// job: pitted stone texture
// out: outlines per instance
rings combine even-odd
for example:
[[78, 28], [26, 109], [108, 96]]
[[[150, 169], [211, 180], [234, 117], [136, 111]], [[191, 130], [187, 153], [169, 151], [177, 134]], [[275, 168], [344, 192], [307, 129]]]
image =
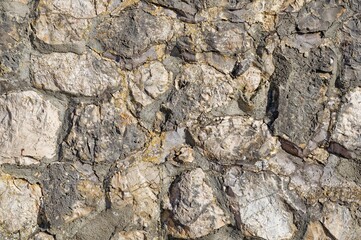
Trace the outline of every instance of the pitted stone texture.
[[293, 214], [289, 210], [287, 205], [281, 194], [281, 182], [274, 175], [270, 175], [266, 173], [260, 173], [242, 172], [240, 168], [236, 167], [232, 167], [225, 175], [225, 185], [227, 189], [228, 198], [232, 208], [238, 225], [243, 231], [245, 235], [267, 239], [293, 239], [296, 229], [296, 228], [293, 222]]
[[41, 0], [37, 6], [36, 10], [38, 14], [32, 25], [34, 32], [34, 36], [38, 39], [34, 39], [35, 45], [40, 51], [47, 52], [55, 51], [62, 52], [75, 52], [79, 53], [85, 51], [85, 43], [88, 39], [89, 32], [91, 28], [91, 18], [96, 17], [96, 12], [95, 3], [90, 0], [68, 0], [64, 1], [56, 0]]
[[161, 63], [156, 61], [149, 64], [143, 65], [133, 73], [128, 74], [128, 82], [132, 97], [133, 97], [134, 101], [144, 107], [150, 104], [169, 89], [171, 84], [171, 76], [165, 68]]
[[84, 162], [91, 163], [112, 163], [118, 159], [122, 159], [140, 149], [144, 146], [146, 137], [144, 132], [137, 126], [136, 122], [128, 112], [120, 107], [116, 107], [118, 101], [114, 98], [110, 103], [106, 103], [97, 105], [91, 104], [80, 104], [75, 110], [72, 117], [73, 126], [63, 145], [63, 156], [67, 159], [72, 159], [75, 157]]
[[1, 174], [0, 177], [0, 228], [0, 239], [17, 239], [24, 240], [29, 238], [32, 233], [37, 229], [37, 221], [42, 192], [38, 184], [33, 184], [21, 179], [16, 179], [6, 174]]
[[53, 53], [45, 55], [41, 55], [37, 56], [33, 55], [31, 59], [32, 69], [33, 85], [38, 88], [48, 90], [83, 96], [97, 96], [101, 95], [106, 91], [115, 91], [115, 89], [120, 88], [124, 76], [119, 73], [116, 65], [101, 58], [95, 54], [89, 51], [87, 54], [79, 55], [72, 53]]
[[312, 49], [307, 58], [291, 48], [286, 48], [280, 51], [278, 49], [274, 54], [275, 66], [275, 70], [271, 78], [271, 84], [269, 92], [269, 100], [267, 110], [270, 121], [270, 125], [275, 135], [281, 136], [289, 140], [300, 147], [305, 147], [322, 125], [321, 120], [327, 112], [322, 106], [328, 101], [327, 94], [328, 88], [332, 88], [332, 80], [335, 76], [337, 67], [337, 60], [335, 55], [331, 49], [326, 47]]
[[335, 129], [332, 135], [332, 139], [347, 148], [348, 150], [353, 151], [359, 155], [361, 152], [361, 123], [360, 118], [361, 120], [361, 88], [355, 88], [348, 93], [345, 98], [345, 102], [342, 106], [338, 117]]
[[2, 122], [0, 129], [0, 163], [14, 163], [18, 161], [26, 163], [34, 163], [44, 158], [51, 159], [57, 156], [57, 147], [58, 134], [62, 125], [65, 108], [64, 103], [54, 99], [48, 99], [44, 96], [34, 91], [25, 91], [23, 92], [15, 92], [4, 95], [0, 97], [0, 118]]
[[335, 239], [344, 240], [349, 240], [358, 239], [361, 234], [361, 226], [358, 219], [353, 216], [352, 212], [345, 206], [333, 203], [325, 203], [323, 211], [324, 216], [322, 220], [323, 224], [332, 235]]
[[192, 126], [191, 132], [199, 146], [203, 148], [206, 155], [209, 155], [210, 159], [214, 159], [214, 158], [222, 164], [230, 164], [241, 161], [251, 161], [255, 159], [259, 156], [257, 149], [260, 149], [267, 134], [268, 128], [264, 125], [262, 128], [262, 121], [256, 121], [251, 118], [239, 117], [222, 117], [224, 118], [212, 119], [209, 124], [205, 124], [204, 126]]
[[102, 188], [102, 184], [94, 173], [91, 165], [90, 165], [77, 162], [73, 164], [67, 163], [52, 163], [42, 174], [42, 185], [44, 196], [44, 205], [42, 210], [42, 214], [39, 218], [39, 224], [47, 228], [50, 227], [52, 232], [65, 234], [68, 237], [73, 234], [74, 228], [71, 227], [67, 230], [68, 224], [74, 224], [74, 221], [80, 218], [84, 218], [91, 214], [93, 214], [104, 210], [105, 206], [105, 199], [104, 192]]
[[176, 90], [171, 94], [170, 99], [171, 100], [164, 105], [165, 108], [169, 109], [170, 113], [165, 126], [170, 128], [176, 125], [191, 119], [197, 119], [202, 114], [207, 113], [216, 108], [224, 106], [229, 103], [234, 93], [234, 90], [232, 86], [233, 82], [230, 77], [222, 74], [215, 69], [207, 65], [186, 64], [182, 72], [177, 77], [175, 85], [176, 85]]
[[205, 172], [200, 168], [182, 174], [179, 180], [173, 183], [169, 193], [169, 199], [165, 199], [165, 206], [170, 212], [170, 217], [167, 222], [167, 227], [168, 233], [174, 237], [186, 239], [202, 237], [210, 233], [214, 230], [225, 226], [229, 221], [227, 215], [219, 205], [211, 187], [207, 181], [207, 177]]
[[131, 58], [131, 57], [139, 55], [144, 52], [153, 45], [155, 45], [168, 40], [172, 37], [173, 32], [172, 27], [172, 23], [168, 18], [161, 16], [155, 16], [138, 8], [139, 9], [132, 9], [126, 10], [116, 17], [104, 19], [96, 28], [95, 33], [95, 38], [99, 43], [93, 43], [95, 48], [99, 49], [100, 52], [106, 52], [119, 57]]
[[30, 12], [28, 6], [21, 4], [21, 3], [1, 1], [0, 4], [0, 14], [1, 12], [0, 28], [0, 91], [4, 90], [3, 82], [20, 83], [26, 81], [29, 73], [29, 54], [26, 48], [30, 47], [30, 43], [28, 40], [28, 35], [27, 30]]
[[161, 177], [160, 168], [151, 163], [143, 162], [139, 162], [131, 165], [129, 163], [125, 163], [118, 172], [116, 172], [110, 181], [109, 192], [109, 198], [112, 209], [125, 209], [134, 213], [130, 223], [145, 230], [147, 232], [146, 237], [152, 239], [157, 233], [157, 223], [160, 219], [160, 212], [158, 200], [158, 195], [160, 192]]

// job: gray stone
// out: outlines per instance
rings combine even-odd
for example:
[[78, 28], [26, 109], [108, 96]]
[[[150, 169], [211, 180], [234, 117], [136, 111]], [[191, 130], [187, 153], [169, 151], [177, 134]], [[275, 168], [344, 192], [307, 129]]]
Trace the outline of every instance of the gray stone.
[[172, 23], [166, 18], [162, 16], [157, 17], [140, 9], [130, 9], [125, 11], [118, 17], [104, 19], [95, 29], [95, 38], [101, 46], [100, 51], [110, 53], [118, 57], [120, 62], [122, 58], [130, 58], [138, 55], [147, 50], [150, 46], [164, 42], [168, 40], [172, 37]]

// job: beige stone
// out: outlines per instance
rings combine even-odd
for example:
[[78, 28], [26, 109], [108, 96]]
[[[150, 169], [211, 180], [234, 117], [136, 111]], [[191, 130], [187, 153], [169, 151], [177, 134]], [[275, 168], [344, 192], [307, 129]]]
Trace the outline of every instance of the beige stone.
[[31, 164], [44, 158], [50, 159], [55, 157], [57, 153], [57, 142], [58, 134], [62, 125], [63, 118], [66, 104], [57, 100], [44, 98], [45, 96], [34, 91], [27, 91], [23, 92], [14, 92], [0, 97], [0, 115], [3, 123], [0, 129], [0, 163], [16, 163]]
[[303, 239], [304, 240], [331, 240], [331, 238], [327, 237], [326, 233], [325, 233], [323, 228], [320, 222], [310, 222], [307, 228], [307, 230]]
[[79, 55], [72, 53], [52, 53], [47, 55], [37, 56], [33, 55], [31, 60], [32, 64], [33, 80], [33, 85], [38, 88], [76, 95], [87, 96], [96, 96], [100, 95], [107, 90], [114, 90], [121, 85], [123, 76], [118, 71], [116, 66], [114, 63], [104, 60], [90, 51], [87, 54]]
[[6, 174], [1, 174], [0, 179], [0, 229], [0, 236], [4, 237], [9, 236], [12, 240], [11, 236], [20, 232], [22, 237], [20, 239], [26, 239], [37, 229], [37, 221], [40, 203], [40, 199], [42, 195], [41, 190], [38, 184], [31, 184], [24, 180], [14, 178]]

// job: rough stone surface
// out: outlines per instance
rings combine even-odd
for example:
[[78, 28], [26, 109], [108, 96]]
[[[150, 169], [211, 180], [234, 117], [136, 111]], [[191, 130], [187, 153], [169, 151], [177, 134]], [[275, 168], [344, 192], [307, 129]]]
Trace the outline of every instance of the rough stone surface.
[[361, 239], [361, 121], [361, 2], [357, 0], [0, 0], [0, 240], [43, 240], [165, 240], [169, 239], [226, 240], [258, 239], [321, 240]]
[[26, 165], [36, 163], [44, 158], [51, 159], [56, 157], [58, 148], [57, 141], [57, 135], [61, 129], [65, 108], [65, 103], [51, 98], [47, 99], [47, 97], [34, 91], [26, 91], [22, 92], [15, 92], [4, 95], [0, 98], [0, 114], [2, 121], [0, 132], [1, 133], [0, 142], [1, 155], [0, 160], [1, 163], [17, 163]]
[[101, 95], [106, 91], [114, 91], [121, 86], [123, 80], [116, 67], [112, 62], [104, 61], [93, 53], [89, 52], [88, 54], [80, 55], [80, 56], [74, 53], [54, 53], [31, 57], [32, 66], [31, 67], [33, 85], [41, 89], [67, 93], [75, 95], [90, 96], [96, 96]]
[[32, 184], [22, 179], [17, 179], [5, 174], [1, 174], [0, 180], [0, 193], [1, 191], [0, 202], [1, 206], [0, 213], [0, 220], [1, 224], [0, 229], [0, 237], [3, 239], [27, 239], [37, 227], [37, 221], [38, 213], [41, 201], [42, 193], [40, 186], [37, 184]]

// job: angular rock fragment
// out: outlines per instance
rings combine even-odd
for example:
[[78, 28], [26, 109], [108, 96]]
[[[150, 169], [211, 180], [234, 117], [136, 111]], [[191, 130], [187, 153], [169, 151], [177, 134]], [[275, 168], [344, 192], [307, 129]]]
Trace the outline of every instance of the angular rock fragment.
[[1, 13], [0, 22], [0, 92], [5, 91], [6, 85], [3, 87], [3, 81], [11, 84], [19, 84], [27, 80], [29, 72], [29, 50], [30, 44], [27, 31], [29, 21], [30, 10], [26, 3], [12, 2], [0, 1], [0, 15]]
[[354, 152], [359, 156], [361, 153], [361, 121], [360, 123], [361, 115], [361, 88], [355, 88], [348, 93], [345, 97], [345, 102], [342, 106], [340, 110], [335, 128], [332, 134], [332, 140], [340, 144], [348, 150]]
[[227, 189], [228, 198], [230, 202], [233, 213], [237, 223], [237, 226], [241, 228], [245, 235], [255, 237], [259, 237], [265, 239], [292, 239], [296, 231], [293, 214], [289, 211], [288, 206], [282, 196], [280, 181], [273, 175], [262, 173], [257, 174], [249, 172], [241, 172], [240, 168], [234, 167], [227, 171], [224, 184]]
[[0, 239], [28, 239], [35, 231], [37, 227], [37, 221], [38, 215], [42, 194], [41, 187], [37, 184], [32, 184], [22, 179], [17, 179], [5, 174], [0, 174], [0, 193], [1, 191], [0, 200]]
[[331, 238], [327, 236], [320, 222], [310, 222], [308, 226], [307, 225], [307, 230], [303, 239], [306, 240], [331, 240]]
[[228, 223], [228, 218], [224, 210], [219, 205], [211, 187], [207, 182], [207, 177], [201, 168], [196, 169], [181, 175], [180, 179], [172, 184], [169, 194], [169, 199], [166, 199], [164, 206], [167, 210], [165, 214], [169, 215], [167, 222], [167, 230], [170, 235], [174, 237], [186, 239], [191, 238], [196, 238], [204, 236], [210, 233], [214, 230], [222, 227]]
[[0, 118], [2, 123], [0, 129], [0, 163], [12, 163], [21, 162], [25, 164], [30, 164], [35, 163], [43, 159], [51, 159], [57, 156], [57, 145], [58, 135], [61, 128], [64, 115], [65, 107], [64, 103], [55, 99], [47, 98], [45, 96], [34, 91], [25, 91], [23, 92], [16, 92], [5, 94], [0, 97]]
[[227, 117], [211, 120], [210, 123], [202, 126], [194, 125], [192, 128], [191, 132], [198, 145], [204, 149], [204, 153], [211, 159], [215, 159], [222, 164], [231, 164], [237, 162], [250, 162], [259, 156], [257, 149], [260, 149], [267, 134], [267, 128], [264, 124], [263, 127], [261, 121], [256, 121], [251, 118], [239, 117]]
[[324, 216], [322, 220], [323, 224], [332, 235], [336, 239], [358, 239], [361, 234], [361, 226], [358, 220], [360, 219], [355, 219], [350, 210], [345, 206], [333, 203], [326, 203], [323, 210], [323, 214]]
[[128, 82], [131, 94], [134, 101], [144, 107], [154, 102], [157, 98], [163, 94], [170, 88], [171, 82], [171, 76], [165, 68], [160, 62], [150, 62], [152, 63], [143, 65], [133, 74], [128, 74]]
[[32, 83], [37, 88], [70, 94], [80, 96], [97, 96], [101, 95], [106, 91], [114, 91], [120, 87], [124, 77], [119, 73], [115, 64], [108, 61], [106, 61], [90, 51], [83, 55], [79, 55], [72, 53], [54, 53], [36, 56], [32, 54], [31, 61], [32, 65], [31, 69], [32, 75]]
[[70, 52], [81, 53], [85, 51], [85, 44], [88, 39], [89, 32], [91, 27], [91, 19], [96, 16], [96, 10], [94, 2], [90, 0], [80, 1], [81, 0], [74, 1], [68, 0], [64, 1], [54, 0], [40, 0], [36, 10], [38, 14], [35, 20], [32, 24], [34, 31], [33, 43], [39, 51], [48, 53], [53, 51], [58, 52]]

